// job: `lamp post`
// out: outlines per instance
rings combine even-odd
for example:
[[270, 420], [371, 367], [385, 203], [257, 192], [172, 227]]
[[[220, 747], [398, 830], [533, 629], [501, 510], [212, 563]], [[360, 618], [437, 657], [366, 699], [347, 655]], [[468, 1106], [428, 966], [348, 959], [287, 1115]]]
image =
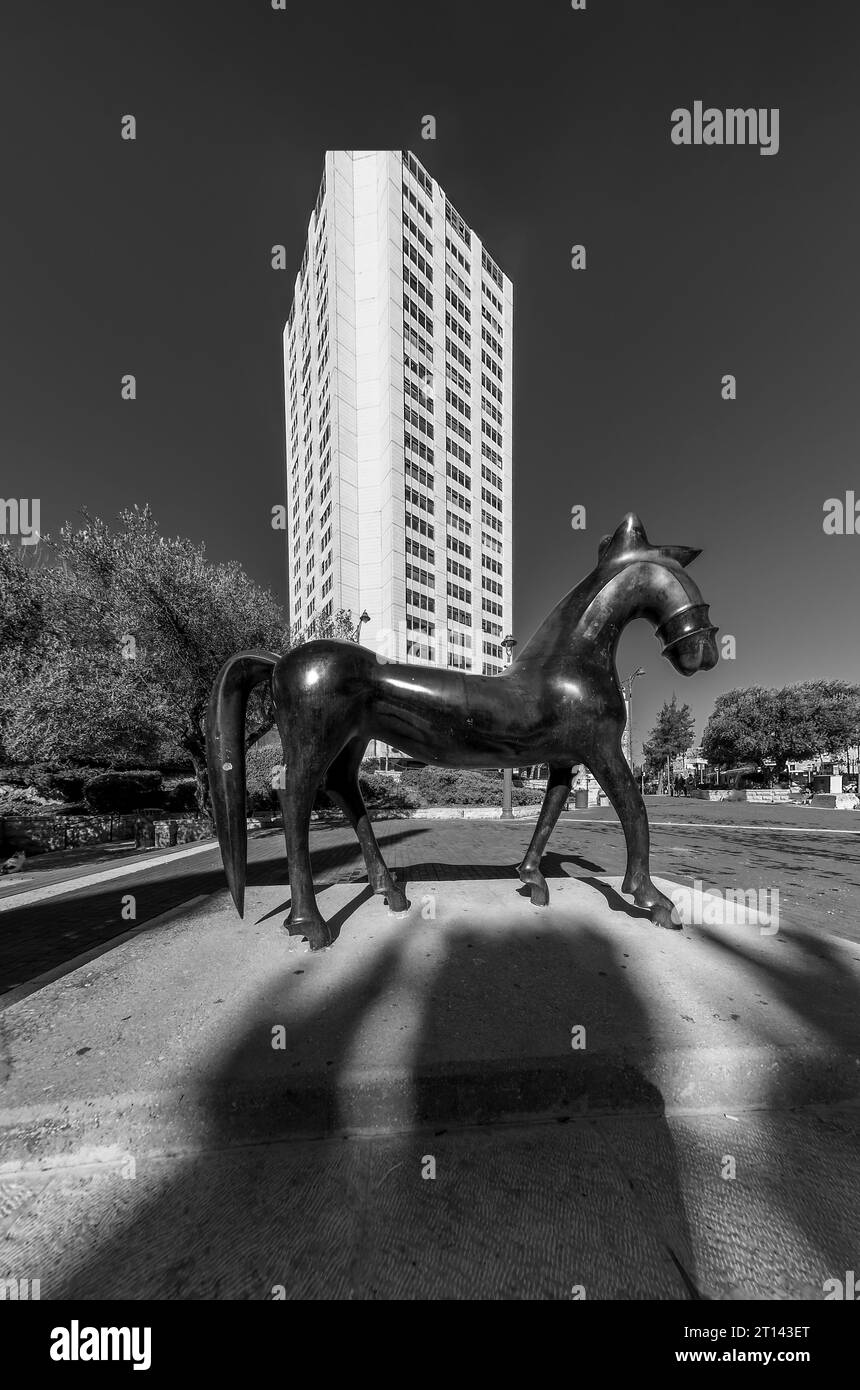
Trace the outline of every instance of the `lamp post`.
[[632, 686], [636, 679], [645, 674], [644, 668], [638, 668], [628, 678], [622, 687], [622, 691], [625, 704], [626, 720], [625, 735], [626, 755], [632, 772], [633, 764], [632, 725]]
[[370, 621], [370, 616], [365, 609], [360, 616], [352, 639], [356, 642], [360, 642], [361, 631], [362, 625]]
[[[512, 820], [512, 770], [509, 766], [503, 769], [503, 800], [501, 818], [505, 820]], [[503, 639], [501, 644], [507, 654], [507, 664], [509, 665], [513, 658], [513, 650], [517, 642], [510, 633]]]

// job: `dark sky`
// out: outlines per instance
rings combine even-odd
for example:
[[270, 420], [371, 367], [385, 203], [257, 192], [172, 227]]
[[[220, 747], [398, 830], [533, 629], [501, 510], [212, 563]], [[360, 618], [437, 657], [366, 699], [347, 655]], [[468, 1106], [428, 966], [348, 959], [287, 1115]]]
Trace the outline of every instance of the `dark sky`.
[[[636, 742], [673, 689], [694, 705], [698, 738], [716, 694], [734, 686], [822, 677], [857, 679], [859, 536], [824, 536], [823, 502], [860, 486], [860, 66], [860, 6], [740, 0], [590, 0], [582, 13], [563, 0], [499, 3], [299, 3], [274, 13], [268, 1], [4, 5], [0, 59], [2, 202], [0, 206], [0, 493], [42, 498], [42, 530], [52, 530], [84, 504], [108, 517], [128, 503], [150, 501], [163, 530], [205, 540], [213, 559], [235, 558], [284, 595], [283, 533], [270, 530], [270, 507], [282, 499], [283, 428], [281, 334], [326, 148], [413, 148], [511, 277], [515, 288], [515, 634], [522, 643], [557, 599], [594, 565], [599, 537], [635, 508], [653, 540], [704, 547], [693, 572], [721, 630], [737, 637], [737, 660], [685, 682], [662, 659], [646, 624], [624, 634], [619, 669], [647, 668], [636, 688]], [[751, 148], [679, 148], [670, 143], [670, 111], [698, 100], [717, 107], [780, 107], [780, 153], [766, 158]], [[269, 269], [271, 244], [286, 244], [289, 272]], [[738, 376], [738, 400], [724, 403], [719, 386], [724, 372]], [[569, 269], [571, 243], [587, 245], [588, 270]], [[138, 401], [120, 401], [122, 373], [137, 375]], [[570, 531], [572, 504], [587, 505], [589, 529]], [[137, 143], [119, 139], [123, 114], [138, 117]], [[437, 116], [436, 143], [420, 141], [420, 116]]]

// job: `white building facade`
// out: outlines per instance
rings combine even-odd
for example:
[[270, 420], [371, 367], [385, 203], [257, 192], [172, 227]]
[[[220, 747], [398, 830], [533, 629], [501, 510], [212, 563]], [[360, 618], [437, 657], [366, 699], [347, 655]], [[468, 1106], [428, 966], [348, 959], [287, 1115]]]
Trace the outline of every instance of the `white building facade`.
[[512, 623], [512, 412], [513, 286], [435, 182], [408, 151], [329, 151], [284, 337], [287, 454], [286, 479], [290, 616], [301, 628], [342, 608], [369, 615], [360, 640], [386, 657], [495, 675], [507, 659], [501, 644]]

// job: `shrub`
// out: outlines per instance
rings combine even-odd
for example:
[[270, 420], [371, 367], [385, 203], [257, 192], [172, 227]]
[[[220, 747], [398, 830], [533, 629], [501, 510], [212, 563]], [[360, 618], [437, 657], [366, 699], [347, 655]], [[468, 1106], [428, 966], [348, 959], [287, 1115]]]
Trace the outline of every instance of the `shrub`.
[[420, 769], [408, 769], [403, 773], [402, 786], [413, 797], [413, 804], [420, 807], [435, 806], [466, 806], [499, 805], [501, 797], [501, 778], [496, 774], [428, 766]]
[[91, 810], [98, 812], [124, 812], [160, 804], [162, 796], [162, 776], [160, 772], [150, 771], [108, 772], [97, 774], [86, 781], [85, 792], [86, 800]]
[[373, 771], [363, 771], [359, 777], [359, 787], [365, 803], [369, 808], [398, 810], [411, 808], [416, 804], [409, 791], [400, 781]]
[[[451, 769], [429, 766], [419, 769], [405, 769], [401, 784], [411, 799], [410, 804], [414, 807], [447, 806], [501, 806], [503, 791], [503, 780], [501, 772], [490, 770], [473, 770]], [[518, 786], [515, 780], [512, 790], [512, 803], [518, 805], [541, 803], [544, 795], [539, 790]]]
[[281, 765], [283, 756], [278, 745], [272, 742], [259, 741], [246, 749], [246, 776], [248, 809], [253, 814], [271, 814], [279, 809], [277, 794], [273, 786], [273, 777]]
[[182, 814], [195, 813], [197, 809], [196, 792], [197, 783], [195, 777], [184, 777], [165, 789], [162, 803], [165, 811], [171, 814]]
[[0, 768], [0, 784], [12, 786], [24, 787], [28, 785], [29, 780], [23, 769], [18, 766], [13, 765]]
[[34, 763], [29, 769], [27, 780], [28, 785], [32, 786], [41, 797], [50, 798], [56, 794], [53, 784], [54, 774], [54, 765], [46, 763]]
[[53, 792], [65, 801], [79, 802], [83, 799], [85, 782], [91, 774], [83, 769], [61, 769], [51, 775], [49, 779], [49, 784]]

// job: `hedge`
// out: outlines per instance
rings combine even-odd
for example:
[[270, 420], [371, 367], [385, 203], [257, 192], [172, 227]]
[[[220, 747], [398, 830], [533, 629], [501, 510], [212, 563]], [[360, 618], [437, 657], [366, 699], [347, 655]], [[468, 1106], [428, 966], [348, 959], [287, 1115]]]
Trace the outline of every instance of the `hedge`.
[[95, 775], [86, 782], [85, 795], [87, 803], [94, 811], [120, 813], [145, 807], [161, 805], [163, 798], [163, 780], [161, 772], [151, 771], [107, 772]]

